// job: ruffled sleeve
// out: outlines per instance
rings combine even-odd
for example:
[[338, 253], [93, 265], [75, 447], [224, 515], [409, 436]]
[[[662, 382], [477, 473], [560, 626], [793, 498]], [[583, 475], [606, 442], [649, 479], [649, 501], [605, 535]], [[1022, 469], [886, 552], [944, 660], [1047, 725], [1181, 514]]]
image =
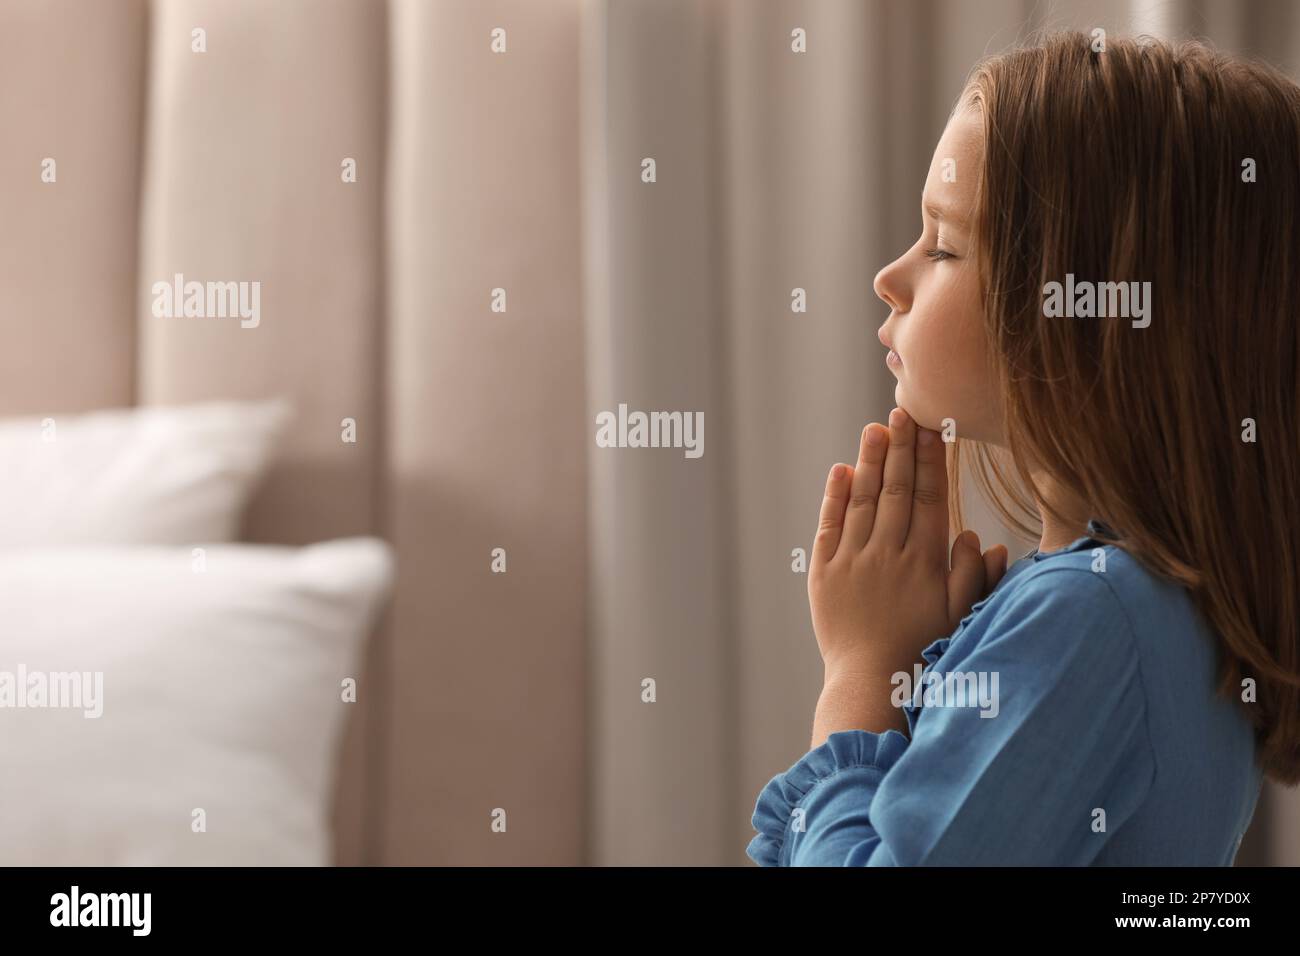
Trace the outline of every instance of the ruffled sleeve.
[[787, 771], [772, 778], [759, 795], [752, 820], [757, 833], [748, 846], [747, 855], [761, 866], [788, 866], [795, 847], [802, 843], [808, 850], [808, 812], [840, 814], [843, 802], [868, 804], [878, 782], [908, 747], [908, 739], [899, 731], [891, 729], [881, 733], [852, 729], [829, 734], [826, 741], [806, 754]]
[[[748, 856], [761, 866], [789, 866], [795, 849], [801, 842], [805, 851], [810, 848], [805, 840], [808, 807], [804, 801], [811, 790], [829, 778], [848, 772], [833, 782], [838, 800], [817, 801], [819, 811], [834, 802], [843, 803], [846, 799], [861, 805], [870, 804], [879, 781], [904, 752], [914, 731], [924, 696], [918, 693], [902, 705], [909, 728], [906, 736], [895, 730], [878, 733], [861, 730], [847, 730], [830, 734], [825, 742], [808, 753], [783, 774], [773, 777], [761, 792], [751, 821], [757, 833], [747, 848]], [[950, 645], [989, 599], [985, 598], [974, 605], [951, 635], [936, 639], [922, 651], [926, 672], [938, 662]]]

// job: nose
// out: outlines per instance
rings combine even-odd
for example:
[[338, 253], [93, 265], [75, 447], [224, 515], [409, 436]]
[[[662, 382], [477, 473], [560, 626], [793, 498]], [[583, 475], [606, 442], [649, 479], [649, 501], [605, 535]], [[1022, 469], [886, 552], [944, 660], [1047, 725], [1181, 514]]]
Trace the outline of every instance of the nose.
[[899, 313], [907, 311], [906, 285], [902, 276], [901, 260], [896, 260], [883, 267], [876, 275], [873, 282], [873, 289], [876, 295], [889, 306], [894, 312]]

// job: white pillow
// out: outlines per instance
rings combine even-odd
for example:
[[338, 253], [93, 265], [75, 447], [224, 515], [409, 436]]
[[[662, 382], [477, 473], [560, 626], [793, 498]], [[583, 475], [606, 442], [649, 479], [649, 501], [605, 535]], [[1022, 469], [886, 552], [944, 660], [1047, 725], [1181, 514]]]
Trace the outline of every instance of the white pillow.
[[[389, 546], [374, 538], [350, 538], [299, 548], [238, 543], [191, 549], [142, 547], [55, 549], [0, 552], [0, 865], [324, 865], [331, 862], [328, 814], [343, 723], [353, 704], [345, 700], [345, 680], [357, 678], [361, 648], [393, 578]], [[197, 810], [203, 811], [204, 832], [197, 832]], [[47, 686], [43, 706], [35, 691]]]
[[0, 421], [0, 547], [75, 544], [185, 544], [234, 540], [243, 509], [265, 469], [274, 444], [289, 418], [290, 406], [283, 400], [252, 402], [226, 402], [104, 410], [83, 414]]

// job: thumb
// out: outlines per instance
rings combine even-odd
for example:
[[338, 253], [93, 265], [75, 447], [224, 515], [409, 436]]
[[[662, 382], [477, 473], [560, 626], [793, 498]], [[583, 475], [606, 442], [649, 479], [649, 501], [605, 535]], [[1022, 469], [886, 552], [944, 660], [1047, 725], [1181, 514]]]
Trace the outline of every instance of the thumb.
[[959, 534], [953, 544], [951, 555], [951, 569], [947, 584], [949, 622], [955, 627], [962, 617], [969, 613], [972, 604], [984, 596], [986, 575], [985, 564], [977, 534], [969, 529]]
[[983, 558], [985, 569], [985, 580], [987, 591], [991, 593], [1006, 572], [1008, 564], [1008, 551], [1004, 545], [999, 544], [992, 547], [984, 553]]

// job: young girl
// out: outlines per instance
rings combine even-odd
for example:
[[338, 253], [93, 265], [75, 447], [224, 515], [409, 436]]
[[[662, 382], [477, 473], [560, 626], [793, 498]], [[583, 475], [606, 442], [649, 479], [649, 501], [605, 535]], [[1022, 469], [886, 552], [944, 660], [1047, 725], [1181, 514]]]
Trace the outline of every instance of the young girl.
[[[856, 466], [834, 465], [828, 478], [808, 577], [812, 621], [826, 670], [809, 752], [766, 785], [757, 800], [748, 855], [761, 865], [1231, 865], [1266, 776], [1290, 786], [1300, 782], [1300, 645], [1296, 631], [1300, 578], [1300, 336], [1300, 88], [1277, 71], [1191, 44], [1111, 39], [1098, 51], [1091, 37], [1071, 32], [978, 64], [938, 144], [921, 197], [923, 232], [914, 246], [876, 275], [875, 290], [892, 311], [879, 333], [897, 383], [889, 426], [867, 425]], [[952, 437], [973, 442], [983, 489], [1004, 492], [1042, 532], [994, 501], [1004, 519], [1040, 545], [1005, 570], [1005, 556], [964, 531], [948, 549], [950, 499], [956, 504], [958, 457]]]

